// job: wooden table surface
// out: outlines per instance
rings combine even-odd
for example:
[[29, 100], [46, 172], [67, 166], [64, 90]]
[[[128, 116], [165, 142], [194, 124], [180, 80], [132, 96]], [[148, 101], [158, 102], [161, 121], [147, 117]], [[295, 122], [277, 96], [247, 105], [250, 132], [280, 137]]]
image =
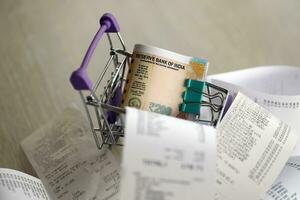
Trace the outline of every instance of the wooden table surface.
[[[217, 73], [256, 66], [279, 64], [300, 66], [300, 0], [283, 1], [275, 0], [255, 0], [249, 1], [229, 0], [225, 1], [209, 0], [200, 1], [196, 0], [190, 1], [171, 0], [161, 1], [156, 0], [152, 1], [90, 0], [85, 1], [73, 0], [51, 0], [46, 1], [30, 0], [25, 1], [17, 0], [0, 0], [0, 86], [1, 90], [0, 107], [0, 167], [12, 168], [31, 174], [35, 174], [20, 147], [20, 141], [54, 117], [65, 107], [73, 102], [80, 103], [78, 95], [72, 88], [68, 80], [72, 71], [79, 66], [83, 56], [93, 36], [99, 27], [98, 19], [104, 12], [111, 12], [116, 16], [121, 27], [121, 32], [129, 50], [137, 43], [149, 44], [184, 54], [206, 58], [210, 61], [209, 74]], [[89, 72], [92, 78], [101, 71], [107, 52], [107, 41], [96, 50]]]

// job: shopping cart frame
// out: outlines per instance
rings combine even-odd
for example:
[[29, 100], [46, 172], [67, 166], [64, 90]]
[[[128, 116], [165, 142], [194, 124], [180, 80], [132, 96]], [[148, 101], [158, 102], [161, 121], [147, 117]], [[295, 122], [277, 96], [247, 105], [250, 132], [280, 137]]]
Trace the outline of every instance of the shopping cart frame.
[[[126, 80], [129, 64], [132, 60], [132, 54], [127, 52], [125, 45], [120, 33], [120, 28], [114, 16], [109, 13], [105, 13], [100, 19], [100, 27], [93, 39], [89, 47], [79, 68], [73, 72], [70, 78], [70, 81], [74, 89], [78, 91], [84, 106], [97, 147], [100, 149], [106, 144], [110, 146], [113, 145], [122, 145], [122, 139], [124, 136], [125, 122], [125, 109], [121, 107], [123, 90]], [[201, 119], [200, 110], [198, 115], [192, 120], [207, 125], [216, 126], [221, 119], [224, 103], [227, 99], [227, 90], [224, 89], [210, 83], [206, 83], [207, 88], [207, 92], [202, 95], [207, 97], [209, 101], [205, 102], [197, 102], [203, 107], [209, 107], [212, 113], [211, 120], [209, 121]], [[88, 65], [96, 48], [105, 33], [107, 36], [110, 48], [109, 53], [110, 57], [105, 65], [103, 70], [98, 77], [94, 85], [87, 74]], [[220, 91], [226, 94], [226, 96], [221, 95], [222, 104], [216, 109], [211, 100], [216, 97], [220, 97]], [[112, 33], [116, 34], [122, 48], [116, 48], [111, 37]], [[109, 68], [112, 71], [107, 82], [103, 83]], [[210, 88], [214, 88], [219, 92], [213, 95], [210, 95]], [[218, 118], [214, 119], [213, 111], [218, 112]], [[98, 95], [100, 85], [104, 90]], [[86, 91], [88, 94], [85, 96]]]
[[[111, 145], [122, 145], [121, 139], [124, 135], [124, 123], [119, 115], [125, 114], [125, 109], [121, 108], [122, 92], [126, 80], [125, 78], [128, 68], [128, 64], [132, 55], [126, 51], [125, 45], [120, 33], [120, 28], [117, 21], [113, 15], [109, 13], [105, 13], [100, 19], [100, 27], [91, 43], [79, 68], [73, 72], [70, 78], [70, 81], [74, 89], [78, 91], [86, 112], [97, 147], [101, 149], [104, 144]], [[110, 56], [102, 72], [98, 77], [94, 86], [87, 73], [88, 66], [92, 56], [97, 46], [105, 33], [106, 33], [110, 47], [109, 54]], [[103, 84], [105, 75], [112, 66], [112, 74], [104, 87], [104, 91], [99, 95], [96, 94], [99, 89], [99, 86]], [[115, 48], [110, 34], [115, 33], [121, 45], [121, 48]], [[87, 96], [84, 95], [84, 91], [88, 92]]]

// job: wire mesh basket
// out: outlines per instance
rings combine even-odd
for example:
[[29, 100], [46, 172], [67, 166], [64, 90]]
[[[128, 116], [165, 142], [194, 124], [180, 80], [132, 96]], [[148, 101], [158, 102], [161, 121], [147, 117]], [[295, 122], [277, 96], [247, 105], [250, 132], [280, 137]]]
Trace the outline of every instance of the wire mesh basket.
[[[122, 96], [122, 92], [128, 67], [128, 63], [130, 60], [131, 54], [127, 52], [122, 38], [119, 32], [120, 28], [116, 20], [113, 15], [107, 13], [102, 16], [100, 20], [100, 28], [94, 37], [88, 49], [80, 67], [72, 73], [70, 80], [75, 90], [78, 91], [83, 102], [92, 131], [98, 148], [101, 149], [104, 144], [113, 145], [122, 145], [120, 138], [124, 136], [124, 123], [122, 119], [119, 115], [125, 113], [125, 109], [121, 108], [120, 107]], [[110, 46], [109, 53], [110, 56], [102, 72], [98, 77], [94, 85], [87, 74], [87, 68], [96, 47], [106, 32]], [[122, 48], [115, 48], [112, 38], [112, 34], [116, 35]], [[104, 78], [107, 73], [109, 68], [113, 71], [108, 81]], [[100, 90], [99, 86], [102, 86], [105, 85], [100, 95], [98, 95]]]
[[[93, 39], [79, 68], [73, 72], [70, 78], [70, 81], [74, 88], [74, 89], [78, 91], [82, 100], [93, 134], [97, 146], [100, 150], [105, 144], [110, 145], [122, 145], [122, 138], [124, 137], [125, 117], [125, 109], [121, 107], [122, 99], [122, 95], [130, 63], [132, 58], [132, 54], [127, 52], [125, 45], [120, 33], [120, 28], [114, 16], [106, 12], [100, 19], [100, 27]], [[199, 83], [205, 87], [200, 92], [204, 100], [196, 103], [196, 107], [199, 111], [199, 113], [195, 115], [189, 120], [198, 121], [210, 125], [215, 126], [221, 117], [224, 103], [226, 100], [227, 90], [206, 82]], [[87, 71], [88, 65], [97, 46], [104, 34], [106, 34], [109, 42], [109, 58], [105, 65], [103, 70], [98, 77], [94, 85], [88, 76]], [[207, 113], [211, 113], [206, 120], [200, 118], [206, 114], [200, 116], [200, 106], [207, 109]], [[184, 105], [187, 110], [193, 110], [195, 113], [195, 102], [188, 102], [191, 104], [186, 104]], [[219, 98], [221, 99], [219, 107], [212, 101]], [[117, 45], [112, 38], [114, 34], [121, 48], [116, 47]], [[197, 93], [197, 90], [189, 92]], [[112, 70], [111, 74], [108, 73]]]

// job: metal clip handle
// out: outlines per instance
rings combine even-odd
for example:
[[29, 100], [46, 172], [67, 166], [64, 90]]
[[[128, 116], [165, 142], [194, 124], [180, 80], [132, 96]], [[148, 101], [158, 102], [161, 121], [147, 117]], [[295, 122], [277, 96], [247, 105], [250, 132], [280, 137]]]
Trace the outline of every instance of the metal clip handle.
[[88, 78], [87, 71], [88, 65], [95, 50], [104, 33], [116, 33], [120, 31], [120, 28], [115, 17], [111, 14], [109, 13], [105, 13], [100, 19], [100, 27], [98, 31], [94, 37], [91, 43], [79, 68], [73, 72], [70, 78], [70, 81], [73, 86], [74, 90], [92, 90], [93, 84], [89, 77]]

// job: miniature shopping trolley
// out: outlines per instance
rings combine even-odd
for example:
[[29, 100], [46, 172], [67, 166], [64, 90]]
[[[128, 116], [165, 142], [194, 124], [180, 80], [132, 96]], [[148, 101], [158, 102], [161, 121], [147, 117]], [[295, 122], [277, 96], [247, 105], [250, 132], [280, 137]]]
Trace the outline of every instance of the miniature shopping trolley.
[[[101, 149], [105, 144], [110, 145], [122, 145], [122, 139], [124, 136], [124, 125], [125, 109], [120, 107], [121, 106], [123, 89], [126, 82], [127, 73], [131, 60], [132, 54], [127, 52], [122, 38], [119, 32], [120, 28], [116, 20], [113, 15], [106, 13], [100, 18], [100, 28], [94, 37], [79, 68], [73, 72], [70, 78], [71, 84], [73, 85], [74, 89], [78, 91], [83, 102], [86, 113], [98, 148]], [[103, 70], [98, 77], [94, 85], [87, 74], [87, 67], [97, 45], [106, 32], [110, 47], [109, 54], [109, 58]], [[208, 94], [203, 96], [209, 97], [207, 102], [202, 102], [202, 106], [212, 105], [210, 110], [215, 111], [217, 108], [218, 115], [216, 119], [213, 117], [207, 121], [212, 123], [214, 126], [220, 115], [223, 106], [216, 107], [213, 103], [209, 102], [219, 96], [220, 91], [224, 93], [226, 96], [221, 95], [221, 104], [222, 106], [226, 97], [227, 91], [210, 84], [204, 84], [208, 92], [209, 91], [215, 89], [219, 92], [213, 95]], [[191, 102], [191, 104], [185, 104], [181, 111], [188, 112], [190, 111], [195, 112], [195, 102]], [[113, 32], [118, 41], [117, 46], [113, 41]], [[195, 92], [193, 92], [187, 97], [193, 97]], [[108, 74], [110, 70], [112, 74]]]

